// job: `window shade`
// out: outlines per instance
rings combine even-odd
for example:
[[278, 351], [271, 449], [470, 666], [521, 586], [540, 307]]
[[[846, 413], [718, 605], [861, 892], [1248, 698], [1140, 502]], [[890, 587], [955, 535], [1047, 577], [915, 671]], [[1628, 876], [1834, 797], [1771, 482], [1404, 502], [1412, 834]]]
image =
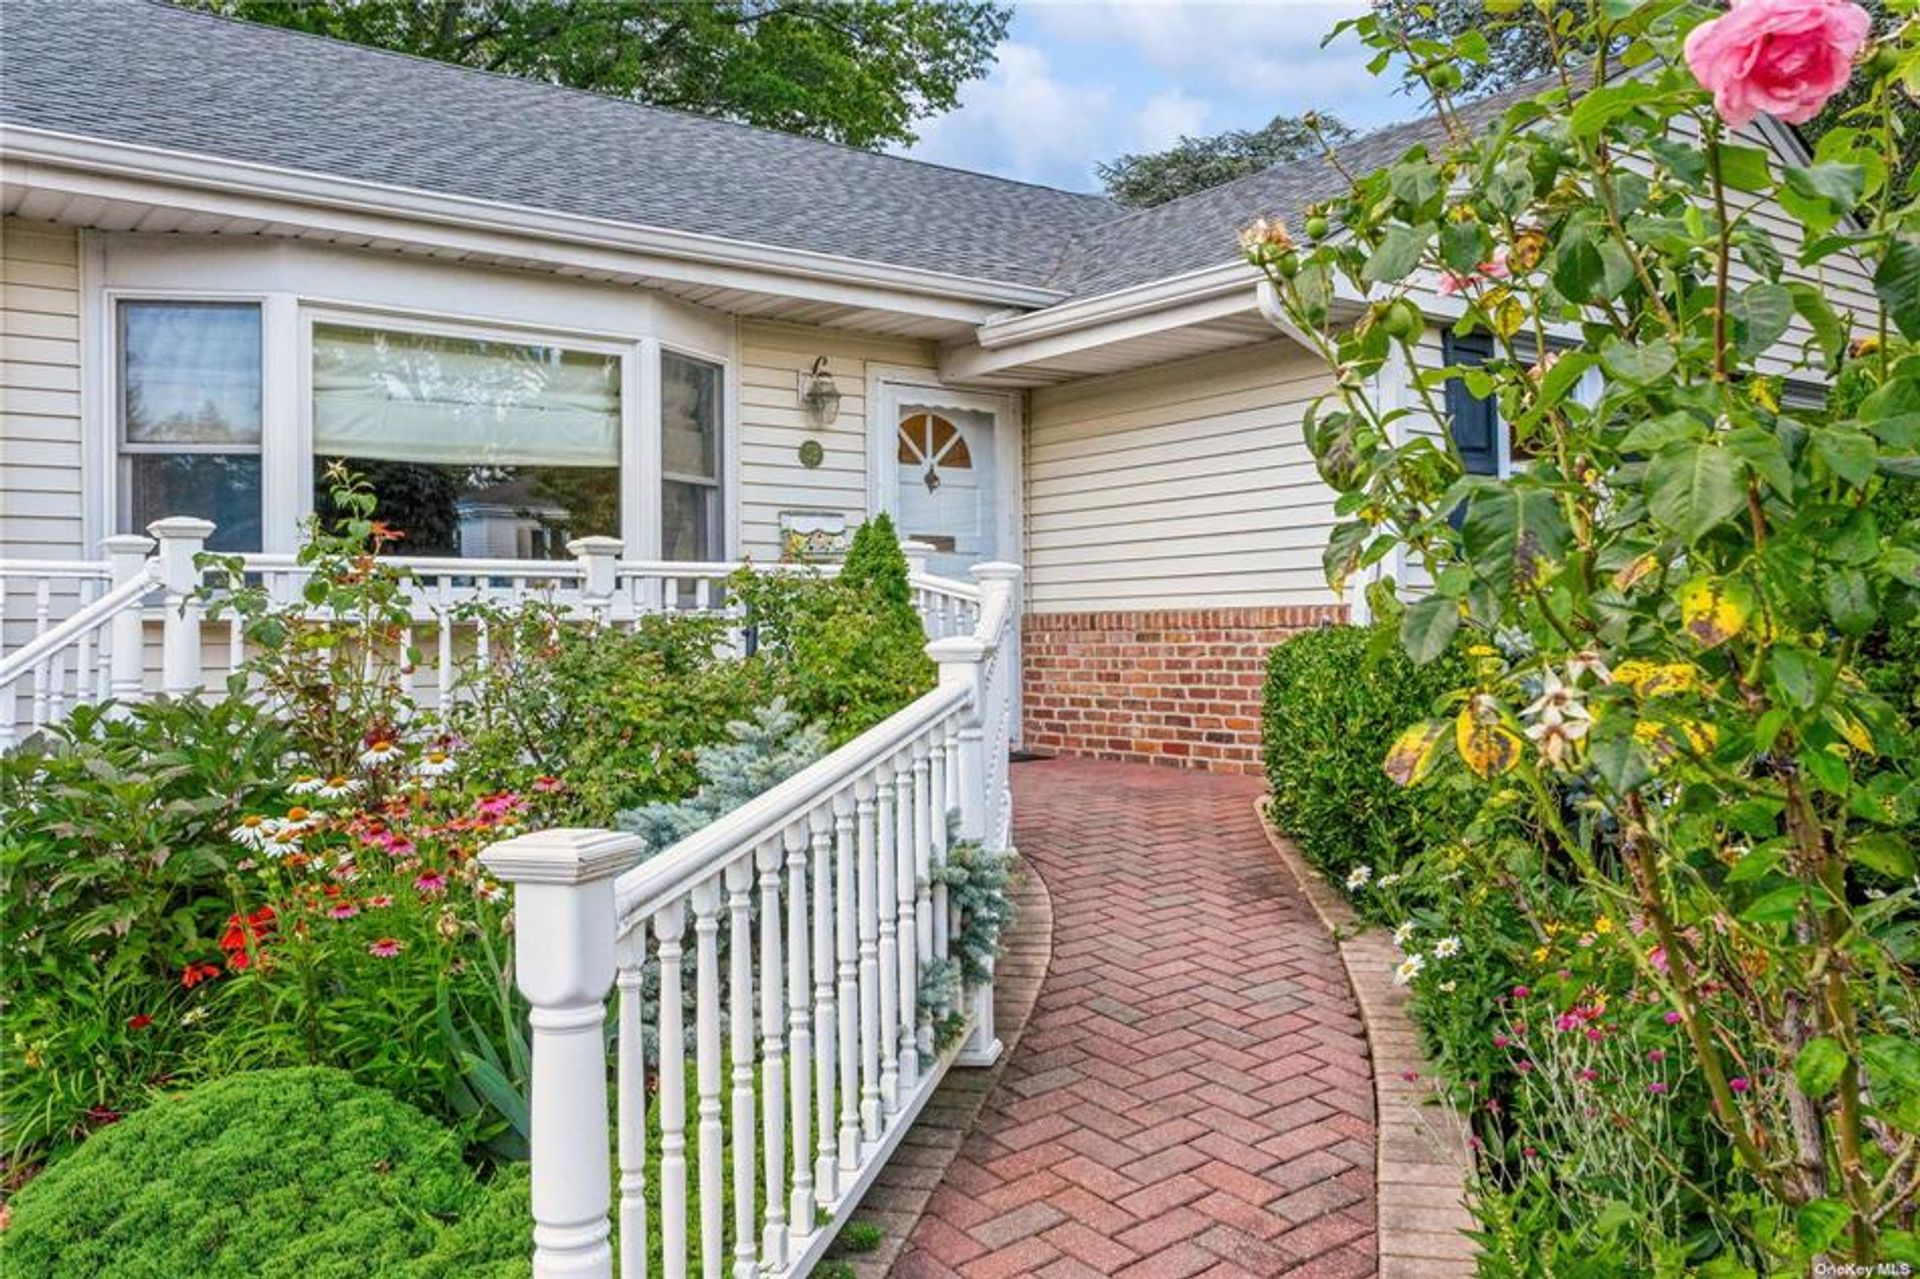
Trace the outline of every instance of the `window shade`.
[[564, 349], [321, 324], [315, 326], [313, 342], [313, 449], [316, 454], [338, 454], [361, 458], [463, 465], [522, 465], [614, 467], [619, 464], [620, 370], [618, 357]]

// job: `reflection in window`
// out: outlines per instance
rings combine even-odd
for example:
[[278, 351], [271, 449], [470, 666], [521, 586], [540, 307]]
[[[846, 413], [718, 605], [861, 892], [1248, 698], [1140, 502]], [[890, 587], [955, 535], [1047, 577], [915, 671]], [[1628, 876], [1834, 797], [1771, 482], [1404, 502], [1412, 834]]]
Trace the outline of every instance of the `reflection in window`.
[[722, 367], [669, 352], [661, 353], [662, 482], [662, 557], [670, 561], [709, 562], [723, 558], [721, 401]]
[[124, 301], [118, 307], [120, 455], [120, 529], [137, 533], [163, 517], [185, 515], [214, 521], [209, 549], [230, 552], [261, 549], [261, 330], [258, 304]]
[[316, 512], [324, 519], [333, 515], [324, 472], [336, 460], [368, 478], [379, 500], [379, 517], [402, 535], [399, 554], [505, 558], [565, 558], [567, 541], [584, 535], [619, 535], [620, 449], [620, 361], [616, 356], [531, 345], [316, 323], [313, 338], [313, 456]]

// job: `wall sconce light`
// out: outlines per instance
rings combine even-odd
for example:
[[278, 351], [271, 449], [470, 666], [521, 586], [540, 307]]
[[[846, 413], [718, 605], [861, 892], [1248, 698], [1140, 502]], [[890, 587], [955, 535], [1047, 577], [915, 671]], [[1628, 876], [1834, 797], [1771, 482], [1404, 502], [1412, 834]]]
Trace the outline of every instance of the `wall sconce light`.
[[815, 429], [823, 429], [834, 421], [839, 410], [842, 394], [835, 384], [833, 376], [827, 367], [827, 357], [821, 356], [814, 361], [800, 397], [809, 425]]

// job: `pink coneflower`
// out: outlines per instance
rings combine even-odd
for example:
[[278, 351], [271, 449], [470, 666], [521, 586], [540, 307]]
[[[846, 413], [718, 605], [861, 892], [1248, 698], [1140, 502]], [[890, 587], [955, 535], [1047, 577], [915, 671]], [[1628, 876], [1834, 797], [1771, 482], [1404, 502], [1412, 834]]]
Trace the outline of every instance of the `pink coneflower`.
[[368, 952], [375, 957], [390, 958], [398, 956], [404, 950], [404, 943], [398, 939], [390, 938], [380, 938], [368, 946]]
[[351, 902], [342, 902], [332, 907], [328, 913], [331, 918], [338, 921], [343, 921], [357, 916], [360, 912], [359, 907]]
[[1736, 1094], [1746, 1093], [1751, 1087], [1751, 1082], [1748, 1078], [1736, 1076], [1728, 1079], [1728, 1086]]
[[1604, 1037], [1604, 1032], [1602, 1028], [1597, 1026], [1588, 1028], [1585, 1033], [1590, 1042], [1596, 1043], [1601, 1042]]
[[393, 904], [393, 896], [382, 894], [369, 897], [365, 903], [368, 908], [375, 909], [383, 909], [389, 907]]
[[1557, 1017], [1554, 1024], [1557, 1031], [1564, 1032], [1576, 1029], [1582, 1024], [1581, 1019], [1578, 1015], [1572, 1012], [1566, 1012]]
[[1678, 1025], [1683, 1019], [1682, 1015], [1677, 1011], [1668, 1011], [1664, 1016], [1665, 1023], [1669, 1025]]
[[539, 793], [554, 793], [565, 789], [565, 784], [560, 778], [551, 775], [538, 777], [532, 782], [532, 789]]
[[1662, 973], [1667, 973], [1671, 970], [1665, 947], [1656, 947], [1649, 953], [1649, 961], [1656, 970]]
[[418, 876], [412, 883], [416, 892], [424, 896], [434, 896], [445, 892], [447, 881], [444, 875], [436, 871], [429, 870]]

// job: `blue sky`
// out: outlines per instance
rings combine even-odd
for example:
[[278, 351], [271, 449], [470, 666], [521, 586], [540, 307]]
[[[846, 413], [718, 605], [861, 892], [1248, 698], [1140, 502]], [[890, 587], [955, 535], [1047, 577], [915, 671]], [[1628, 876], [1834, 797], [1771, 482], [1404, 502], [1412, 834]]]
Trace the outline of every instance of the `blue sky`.
[[1015, 17], [992, 74], [963, 88], [959, 109], [919, 125], [920, 141], [905, 152], [917, 158], [1070, 189], [1099, 190], [1094, 164], [1124, 152], [1162, 149], [1181, 137], [1262, 125], [1274, 116], [1316, 109], [1335, 114], [1356, 127], [1387, 123], [1417, 113], [1414, 102], [1365, 71], [1366, 52], [1350, 34], [1322, 50], [1319, 42], [1336, 21], [1367, 8], [1358, 0], [1016, 0]]

